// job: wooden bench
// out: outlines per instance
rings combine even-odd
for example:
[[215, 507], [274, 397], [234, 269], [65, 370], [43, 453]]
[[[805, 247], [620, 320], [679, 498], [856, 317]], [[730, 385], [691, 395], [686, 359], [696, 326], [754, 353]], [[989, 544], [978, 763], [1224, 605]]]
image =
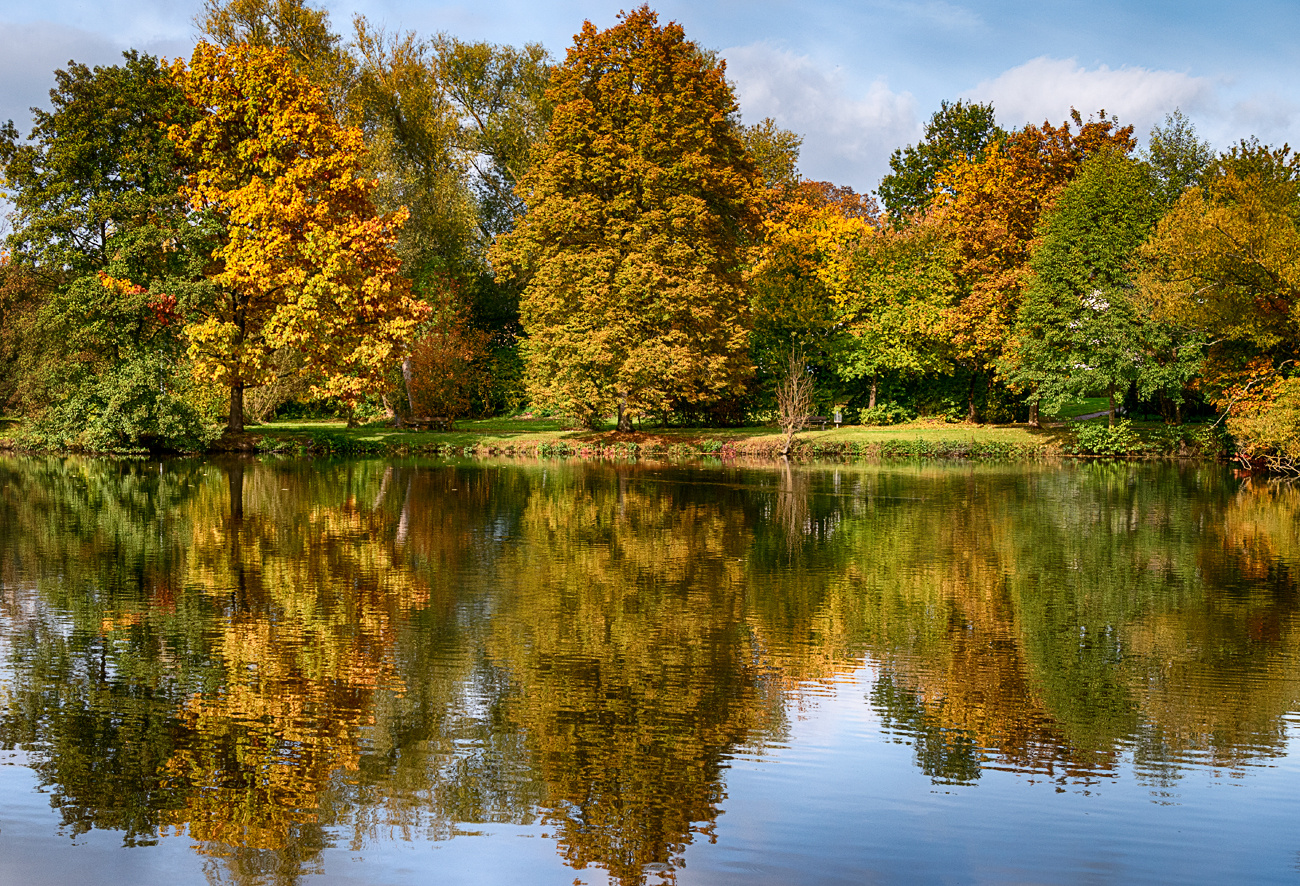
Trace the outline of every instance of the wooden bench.
[[447, 431], [454, 430], [454, 418], [445, 416], [423, 416], [419, 417], [414, 417], [408, 420], [407, 424], [416, 430], [442, 430]]
[[826, 425], [832, 421], [831, 417], [823, 416], [805, 416], [803, 420], [805, 425], [820, 424], [821, 428], [824, 432]]

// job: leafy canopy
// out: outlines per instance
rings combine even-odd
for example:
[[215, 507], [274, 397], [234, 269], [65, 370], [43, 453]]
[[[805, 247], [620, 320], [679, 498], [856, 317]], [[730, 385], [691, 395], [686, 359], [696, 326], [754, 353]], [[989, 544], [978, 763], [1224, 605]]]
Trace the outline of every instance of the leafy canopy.
[[660, 27], [655, 12], [641, 6], [605, 32], [586, 22], [563, 64], [554, 71], [548, 96], [556, 108], [547, 136], [520, 185], [528, 210], [517, 228], [497, 241], [493, 261], [504, 274], [526, 282], [521, 305], [529, 370], [529, 388], [535, 402], [571, 412], [590, 423], [617, 410], [625, 428], [632, 412], [643, 414], [716, 401], [740, 391], [748, 375], [746, 313], [741, 281], [744, 246], [755, 230], [757, 173], [736, 132], [734, 98], [721, 66], [697, 48], [674, 22]]
[[31, 137], [22, 142], [11, 122], [0, 134], [0, 160], [5, 196], [16, 208], [3, 267], [5, 299], [21, 297], [11, 318], [22, 325], [7, 367], [13, 374], [7, 387], [35, 420], [31, 428], [37, 445], [112, 450], [193, 445], [204, 435], [190, 393], [188, 368], [181, 359], [180, 321], [197, 295], [187, 284], [206, 254], [206, 233], [190, 219], [180, 195], [180, 163], [164, 127], [185, 122], [194, 114], [158, 59], [129, 51], [120, 65], [92, 68], [77, 63], [57, 72], [49, 110], [35, 109]]
[[1122, 392], [1134, 383], [1144, 398], [1160, 392], [1180, 400], [1183, 387], [1196, 367], [1199, 350], [1194, 341], [1181, 340], [1172, 326], [1155, 321], [1136, 295], [1132, 277], [1134, 256], [1161, 215], [1160, 184], [1147, 166], [1111, 149], [1088, 157], [1042, 221], [1040, 239], [1029, 262], [1033, 271], [1019, 315], [1010, 376], [1054, 407], [1096, 391]]
[[925, 126], [923, 141], [894, 151], [890, 158], [890, 173], [882, 178], [878, 193], [889, 216], [896, 221], [926, 210], [933, 201], [940, 186], [940, 174], [958, 161], [975, 162], [987, 145], [1001, 141], [1007, 135], [997, 126], [993, 105], [959, 101], [951, 103], [944, 101]]
[[197, 372], [231, 389], [230, 431], [242, 430], [242, 389], [266, 382], [272, 352], [288, 347], [310, 356], [309, 365], [321, 380], [320, 391], [353, 402], [380, 385], [384, 366], [424, 313], [411, 298], [392, 245], [405, 214], [378, 215], [369, 197], [375, 184], [359, 176], [365, 153], [360, 131], [337, 124], [319, 89], [292, 71], [286, 50], [236, 44], [225, 50], [200, 42], [188, 67], [178, 60], [173, 74], [200, 115], [191, 126], [173, 126], [171, 136], [193, 171], [182, 190], [192, 209], [215, 218], [222, 232], [206, 276], [218, 293], [185, 328]]

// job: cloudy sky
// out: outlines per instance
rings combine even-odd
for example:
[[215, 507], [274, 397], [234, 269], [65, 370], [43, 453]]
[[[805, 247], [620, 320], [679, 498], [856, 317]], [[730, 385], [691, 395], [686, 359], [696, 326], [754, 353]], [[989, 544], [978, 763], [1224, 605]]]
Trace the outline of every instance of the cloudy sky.
[[[662, 18], [681, 22], [689, 38], [724, 55], [747, 123], [769, 116], [805, 137], [801, 168], [806, 176], [874, 190], [894, 148], [918, 140], [923, 124], [943, 99], [970, 98], [994, 103], [1003, 126], [1065, 120], [1072, 105], [1086, 113], [1103, 108], [1144, 133], [1179, 106], [1217, 149], [1254, 134], [1267, 143], [1300, 142], [1300, 3], [1295, 0], [852, 0], [796, 3], [779, 0], [674, 0], [653, 4]], [[92, 64], [114, 63], [128, 46], [164, 56], [187, 55], [195, 39], [194, 17], [203, 0], [0, 0], [0, 117], [27, 126], [29, 105], [45, 105], [54, 69], [73, 59]], [[347, 35], [357, 13], [387, 28], [514, 44], [539, 41], [560, 58], [584, 19], [609, 27], [627, 3], [596, 0], [444, 2], [440, 0], [325, 0], [336, 30]]]

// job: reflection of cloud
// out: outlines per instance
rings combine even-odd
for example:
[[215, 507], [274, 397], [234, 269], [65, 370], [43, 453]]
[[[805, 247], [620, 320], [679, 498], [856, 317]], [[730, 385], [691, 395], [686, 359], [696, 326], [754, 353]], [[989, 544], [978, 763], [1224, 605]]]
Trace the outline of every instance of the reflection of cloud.
[[1131, 123], [1143, 134], [1177, 106], [1190, 114], [1215, 104], [1214, 88], [1210, 80], [1180, 72], [1126, 66], [1114, 70], [1104, 64], [1093, 70], [1086, 69], [1072, 59], [1053, 59], [1045, 56], [1034, 59], [983, 82], [967, 92], [966, 96], [980, 101], [992, 101], [1003, 125], [1017, 127], [1025, 123], [1060, 122], [1066, 118], [1072, 106], [1086, 115], [1102, 109], [1119, 117], [1122, 123]]
[[804, 137], [800, 168], [805, 176], [849, 185], [860, 191], [873, 190], [888, 167], [889, 154], [897, 147], [915, 141], [921, 133], [915, 102], [910, 93], [895, 93], [881, 80], [874, 81], [864, 94], [854, 95], [843, 76], [822, 70], [811, 59], [761, 43], [725, 50], [728, 77], [736, 84], [739, 102], [746, 121], [751, 123], [772, 116], [778, 124]]

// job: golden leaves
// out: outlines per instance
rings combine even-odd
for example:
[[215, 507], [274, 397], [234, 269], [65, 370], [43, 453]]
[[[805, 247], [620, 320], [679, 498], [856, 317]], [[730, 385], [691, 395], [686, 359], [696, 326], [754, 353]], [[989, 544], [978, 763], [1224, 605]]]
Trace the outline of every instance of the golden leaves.
[[235, 387], [265, 382], [269, 354], [280, 347], [307, 353], [310, 370], [324, 380], [324, 387], [353, 401], [373, 386], [397, 343], [407, 337], [427, 310], [411, 298], [392, 245], [407, 213], [377, 214], [369, 198], [375, 183], [357, 175], [366, 155], [361, 131], [337, 123], [320, 89], [293, 71], [285, 50], [239, 45], [222, 49], [200, 42], [189, 67], [178, 61], [172, 70], [192, 103], [206, 111], [191, 128], [173, 127], [171, 135], [193, 170], [184, 193], [192, 208], [214, 214], [224, 225], [225, 235], [215, 252], [211, 280], [223, 293], [204, 320], [186, 328], [198, 373]]

